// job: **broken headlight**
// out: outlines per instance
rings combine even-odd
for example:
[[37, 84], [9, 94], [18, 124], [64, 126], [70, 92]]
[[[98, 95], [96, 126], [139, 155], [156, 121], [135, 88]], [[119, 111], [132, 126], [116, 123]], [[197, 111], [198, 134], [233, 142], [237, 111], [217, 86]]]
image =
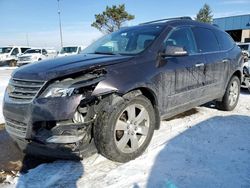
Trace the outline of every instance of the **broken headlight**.
[[52, 97], [62, 97], [71, 96], [73, 93], [74, 92], [74, 88], [50, 88], [45, 94], [44, 92], [44, 96], [45, 98]]
[[51, 97], [64, 97], [71, 96], [73, 93], [75, 89], [73, 86], [74, 83], [72, 83], [73, 79], [68, 78], [70, 79], [66, 79], [59, 81], [57, 81], [52, 84], [46, 89], [42, 95], [42, 97], [46, 98]]
[[76, 78], [69, 78], [61, 80], [58, 80], [51, 84], [43, 93], [41, 97], [47, 98], [50, 97], [65, 97], [70, 96], [76, 93], [80, 93], [83, 94], [81, 90], [83, 90], [80, 88], [84, 88], [89, 86], [94, 85], [100, 81], [104, 79], [103, 74], [102, 72], [99, 72], [95, 71], [97, 72], [88, 73], [83, 75]]

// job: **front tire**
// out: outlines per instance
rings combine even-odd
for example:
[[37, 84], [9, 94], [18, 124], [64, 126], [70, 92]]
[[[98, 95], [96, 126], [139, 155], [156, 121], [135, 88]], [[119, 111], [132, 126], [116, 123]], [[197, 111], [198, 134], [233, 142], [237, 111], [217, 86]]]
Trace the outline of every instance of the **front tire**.
[[218, 109], [226, 111], [232, 111], [236, 106], [237, 105], [240, 93], [240, 81], [238, 77], [237, 76], [233, 76], [230, 81], [226, 89], [226, 91], [223, 97], [221, 102], [217, 102], [216, 105]]
[[102, 155], [111, 160], [119, 162], [126, 162], [134, 159], [141, 155], [145, 150], [149, 144], [153, 135], [155, 122], [155, 111], [151, 103], [147, 98], [141, 95], [128, 99], [121, 100], [121, 101], [109, 106], [109, 112], [103, 110], [98, 116], [96, 125], [94, 127], [94, 138], [96, 146], [98, 150]]

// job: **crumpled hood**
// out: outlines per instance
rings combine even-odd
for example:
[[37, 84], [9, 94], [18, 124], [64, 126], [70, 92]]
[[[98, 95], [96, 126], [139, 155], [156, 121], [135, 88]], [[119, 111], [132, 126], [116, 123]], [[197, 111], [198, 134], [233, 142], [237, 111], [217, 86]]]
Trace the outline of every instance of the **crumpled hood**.
[[130, 60], [131, 56], [108, 55], [90, 54], [81, 54], [79, 55], [70, 56], [41, 61], [37, 63], [24, 66], [20, 68], [16, 69], [16, 71], [12, 73], [13, 78], [31, 80], [40, 80], [47, 81], [56, 78], [82, 71], [86, 70], [91, 68], [104, 66], [119, 63]]

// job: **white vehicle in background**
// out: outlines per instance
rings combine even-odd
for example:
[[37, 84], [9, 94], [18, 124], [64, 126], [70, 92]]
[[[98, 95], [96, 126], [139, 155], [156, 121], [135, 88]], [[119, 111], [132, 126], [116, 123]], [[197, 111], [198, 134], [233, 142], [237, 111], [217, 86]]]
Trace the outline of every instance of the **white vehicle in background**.
[[244, 56], [245, 57], [249, 58], [250, 54], [250, 43], [238, 43], [237, 45], [240, 47]]
[[241, 86], [243, 88], [248, 88], [249, 92], [250, 90], [250, 61], [246, 61], [243, 65], [243, 80]]
[[61, 51], [59, 52], [58, 57], [68, 56], [70, 55], [74, 55], [78, 54], [84, 49], [83, 46], [64, 46], [66, 47], [62, 47]]
[[46, 49], [34, 48], [35, 49], [30, 49], [26, 51], [25, 52], [25, 53], [19, 56], [18, 59], [17, 65], [20, 66], [27, 64], [33, 63], [39, 61], [50, 58], [52, 58], [52, 57], [48, 55], [48, 53]]
[[13, 62], [16, 62], [17, 61], [19, 56], [25, 52], [26, 50], [30, 49], [30, 47], [20, 46], [3, 46], [5, 47], [0, 47], [0, 66], [4, 65], [8, 65]]
[[238, 43], [237, 45], [240, 47], [244, 54], [245, 53], [249, 58], [250, 52], [250, 43]]
[[58, 53], [58, 51], [53, 48], [46, 48], [46, 52], [47, 51], [49, 57], [53, 58], [57, 57]]
[[241, 48], [243, 57], [244, 58], [243, 71], [243, 77], [241, 85], [242, 88], [247, 88], [250, 92], [250, 59], [249, 61], [250, 53], [250, 43], [237, 43], [237, 45]]

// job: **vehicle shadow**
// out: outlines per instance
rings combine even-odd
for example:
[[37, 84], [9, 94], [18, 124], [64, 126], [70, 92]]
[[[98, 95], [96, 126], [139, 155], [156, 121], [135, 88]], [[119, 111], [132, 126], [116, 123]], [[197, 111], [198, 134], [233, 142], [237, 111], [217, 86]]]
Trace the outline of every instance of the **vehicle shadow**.
[[164, 148], [158, 155], [151, 170], [147, 183], [147, 188], [158, 187], [172, 188], [191, 187], [191, 188], [198, 187], [223, 187], [227, 188], [244, 187], [249, 187], [250, 183], [250, 120], [250, 116], [231, 115], [223, 117], [219, 116], [208, 119], [196, 125], [169, 141]]
[[244, 95], [250, 95], [250, 90], [246, 88], [241, 88], [241, 94]]

